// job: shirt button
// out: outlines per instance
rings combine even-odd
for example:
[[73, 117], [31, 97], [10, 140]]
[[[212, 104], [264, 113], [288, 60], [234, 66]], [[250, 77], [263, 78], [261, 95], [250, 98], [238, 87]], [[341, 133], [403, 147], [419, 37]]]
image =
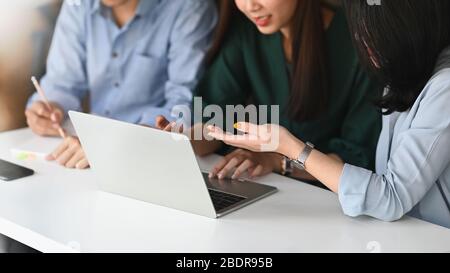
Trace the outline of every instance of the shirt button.
[[117, 81], [115, 84], [114, 82], [114, 85], [117, 89], [120, 85]]
[[118, 57], [118, 53], [117, 52], [113, 52], [112, 55], [113, 58], [117, 58]]
[[106, 116], [110, 116], [110, 111], [106, 110], [105, 113]]

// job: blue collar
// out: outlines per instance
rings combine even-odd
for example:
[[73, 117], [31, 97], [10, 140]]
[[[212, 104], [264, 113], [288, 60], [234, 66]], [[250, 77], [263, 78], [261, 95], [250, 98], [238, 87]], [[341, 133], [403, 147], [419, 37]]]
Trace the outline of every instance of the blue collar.
[[[147, 14], [154, 9], [155, 6], [161, 2], [161, 0], [139, 0], [139, 2], [136, 13], [137, 16], [143, 16]], [[95, 0], [93, 3], [91, 10], [91, 14], [95, 14], [95, 13], [99, 12], [103, 15], [108, 14], [106, 13], [107, 9], [107, 8], [101, 4], [101, 0]]]

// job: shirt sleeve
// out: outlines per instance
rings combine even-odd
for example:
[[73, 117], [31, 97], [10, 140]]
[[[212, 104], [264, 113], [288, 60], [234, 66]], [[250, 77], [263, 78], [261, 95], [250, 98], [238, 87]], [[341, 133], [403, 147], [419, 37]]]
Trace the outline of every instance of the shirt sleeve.
[[[55, 102], [61, 106], [66, 113], [70, 110], [81, 110], [81, 102], [87, 93], [88, 87], [86, 72], [85, 21], [86, 8], [87, 3], [84, 1], [77, 5], [71, 5], [65, 0], [58, 18], [47, 62], [46, 74], [41, 81], [41, 85], [44, 90], [49, 101]], [[28, 102], [28, 106], [41, 98], [35, 93]]]
[[417, 108], [413, 108], [414, 119], [409, 129], [399, 134], [387, 165], [387, 170], [385, 174], [379, 175], [367, 170], [347, 164], [344, 168], [340, 181], [339, 190], [339, 197], [344, 213], [350, 216], [368, 215], [386, 221], [398, 220], [412, 209], [426, 194], [436, 182], [450, 163], [450, 154], [448, 150], [450, 146], [450, 109], [447, 104], [450, 99], [450, 82], [436, 81], [429, 84], [423, 92], [428, 92], [423, 98]]
[[374, 98], [381, 95], [382, 87], [375, 81], [370, 79], [360, 65], [356, 65], [356, 72], [349, 98], [347, 101], [348, 105], [348, 110], [342, 124], [339, 137], [331, 138], [328, 142], [328, 150], [332, 153], [338, 154], [344, 162], [368, 169], [374, 170], [375, 162], [375, 152], [382, 125], [381, 113], [374, 104]]
[[[140, 124], [154, 125], [157, 115], [164, 115], [171, 121], [177, 120], [181, 114], [185, 114], [184, 108], [189, 108], [192, 101], [193, 91], [198, 82], [200, 76], [203, 72], [204, 59], [211, 43], [212, 33], [217, 21], [217, 10], [213, 0], [193, 0], [191, 1], [183, 1], [183, 6], [177, 16], [170, 38], [170, 46], [168, 54], [168, 71], [169, 79], [165, 84], [165, 99], [166, 103], [160, 107], [148, 107], [144, 112]], [[190, 122], [190, 116], [182, 118], [183, 122]]]

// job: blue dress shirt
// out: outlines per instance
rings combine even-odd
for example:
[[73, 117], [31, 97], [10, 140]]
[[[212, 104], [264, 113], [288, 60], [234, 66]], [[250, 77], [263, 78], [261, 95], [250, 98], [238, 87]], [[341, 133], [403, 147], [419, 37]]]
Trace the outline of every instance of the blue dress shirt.
[[[95, 114], [132, 123], [153, 125], [157, 115], [164, 115], [175, 121], [176, 106], [190, 106], [192, 99], [192, 91], [195, 87], [202, 71], [203, 60], [211, 42], [212, 33], [217, 21], [217, 11], [213, 0], [141, 0], [134, 17], [120, 29], [113, 19], [111, 9], [104, 6], [100, 0], [82, 0], [78, 6], [65, 0], [58, 19], [47, 63], [47, 71], [41, 82], [49, 100], [60, 104], [66, 113], [70, 110], [82, 111], [82, 101], [88, 94], [90, 101], [90, 111]], [[29, 104], [40, 99], [36, 93], [30, 100]]]
[[384, 116], [383, 127], [379, 141], [376, 160], [377, 173], [346, 164], [340, 180], [339, 191], [339, 198], [345, 214], [352, 216], [367, 215], [386, 221], [398, 220], [406, 214], [446, 227], [450, 228], [450, 75], [450, 47], [439, 58], [437, 71], [427, 84], [410, 110], [400, 113], [394, 113], [388, 116]]

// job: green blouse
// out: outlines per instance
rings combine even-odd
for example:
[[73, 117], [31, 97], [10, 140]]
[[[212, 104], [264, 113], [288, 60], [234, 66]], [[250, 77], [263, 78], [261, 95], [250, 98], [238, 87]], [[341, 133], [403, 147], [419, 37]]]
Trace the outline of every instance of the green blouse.
[[366, 168], [374, 169], [375, 150], [381, 129], [381, 115], [372, 102], [372, 98], [381, 92], [380, 86], [370, 79], [360, 65], [348, 31], [346, 20], [342, 10], [338, 10], [325, 34], [328, 48], [331, 96], [328, 111], [318, 120], [299, 123], [291, 119], [288, 114], [287, 107], [290, 94], [290, 78], [284, 53], [281, 33], [270, 35], [264, 35], [259, 32], [254, 24], [244, 17], [234, 21], [220, 52], [200, 82], [195, 92], [196, 97], [202, 97], [204, 105], [215, 104], [225, 109], [225, 105], [248, 105], [249, 100], [258, 105], [280, 105], [280, 125], [284, 126], [299, 139], [314, 143], [319, 150], [325, 153], [334, 153], [338, 155], [347, 163]]

